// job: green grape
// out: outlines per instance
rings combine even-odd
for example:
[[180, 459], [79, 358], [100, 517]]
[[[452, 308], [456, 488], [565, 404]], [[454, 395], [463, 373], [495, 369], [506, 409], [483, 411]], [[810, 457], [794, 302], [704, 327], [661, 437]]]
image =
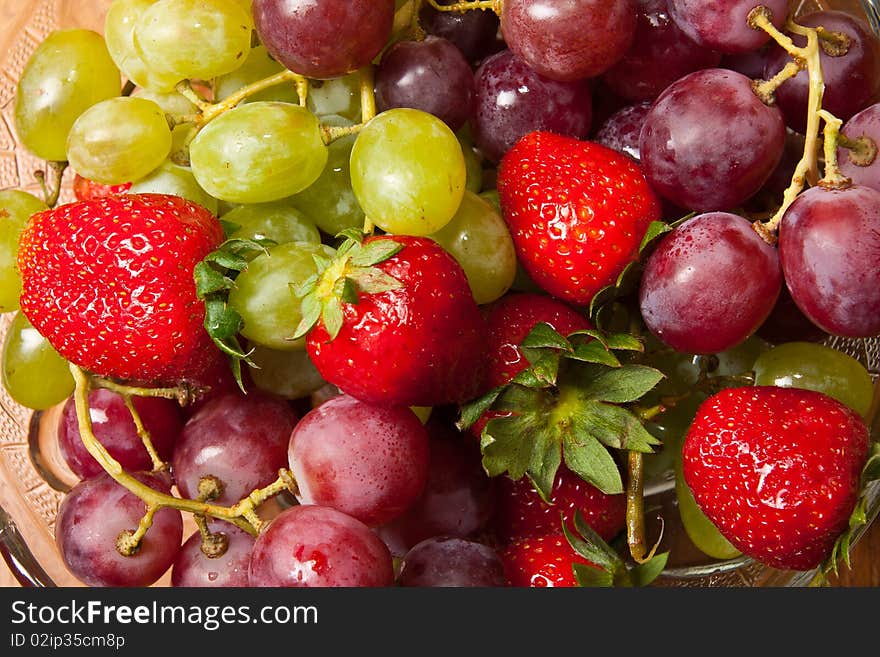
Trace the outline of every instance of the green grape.
[[74, 392], [74, 381], [67, 361], [60, 356], [43, 336], [30, 324], [25, 316], [19, 312], [13, 319], [4, 340], [2, 359], [3, 363], [3, 384], [12, 399], [23, 406], [37, 410], [43, 410], [62, 402]]
[[149, 67], [139, 55], [134, 43], [134, 29], [147, 9], [157, 0], [114, 0], [107, 12], [104, 25], [104, 35], [110, 56], [126, 78], [135, 83], [138, 87], [163, 92], [170, 92], [179, 80], [176, 75], [160, 72]]
[[675, 460], [675, 488], [679, 512], [684, 528], [693, 545], [708, 556], [716, 559], [727, 560], [740, 556], [741, 552], [731, 544], [705, 515], [698, 506], [682, 474], [681, 455]]
[[283, 351], [254, 345], [251, 358], [256, 367], [249, 370], [250, 377], [255, 386], [263, 391], [293, 400], [307, 397], [325, 385], [326, 383], [318, 372], [305, 350]]
[[192, 115], [197, 112], [197, 107], [187, 97], [176, 91], [165, 92], [139, 87], [132, 93], [132, 97], [141, 98], [155, 102], [162, 110], [165, 113], [174, 116], [183, 116]]
[[[349, 228], [361, 228], [364, 224], [365, 215], [359, 204], [352, 188], [350, 173], [350, 156], [356, 137], [351, 135], [336, 140], [329, 145], [327, 164], [318, 179], [307, 188], [290, 199], [292, 203], [313, 218], [318, 227], [330, 236], [334, 236]], [[322, 124], [339, 127], [350, 126], [352, 122], [337, 115], [322, 116]]]
[[164, 113], [156, 103], [147, 99], [131, 97], [119, 97], [103, 101], [86, 110], [75, 122], [69, 134], [67, 157], [74, 170], [82, 176], [100, 183], [113, 185], [140, 180], [161, 164], [169, 155], [172, 144], [171, 131]]
[[293, 242], [272, 247], [266, 253], [258, 255], [237, 278], [228, 298], [228, 305], [240, 314], [243, 320], [242, 335], [256, 345], [282, 350], [303, 349], [305, 340], [290, 340], [302, 318], [299, 299], [292, 292], [291, 285], [296, 286], [304, 282], [318, 271], [313, 256], [332, 258], [335, 251], [326, 245], [298, 242]]
[[754, 364], [755, 380], [756, 385], [807, 389], [823, 393], [850, 407], [864, 417], [868, 418], [874, 394], [874, 386], [870, 375], [864, 366], [855, 359], [837, 350], [823, 345], [805, 342], [792, 342], [778, 345], [760, 356]]
[[229, 238], [238, 238], [256, 240], [268, 239], [278, 244], [293, 242], [321, 243], [321, 236], [315, 224], [299, 210], [292, 206], [289, 199], [270, 203], [242, 205], [228, 212], [223, 220], [239, 227], [229, 234]]
[[366, 214], [376, 226], [389, 233], [416, 235], [429, 235], [438, 231], [449, 222], [458, 210], [465, 190], [466, 168], [461, 146], [454, 133], [439, 119], [423, 111], [407, 108], [395, 108], [379, 114], [358, 134], [351, 155], [351, 175], [354, 192]]
[[139, 180], [129, 189], [129, 193], [156, 193], [173, 195], [187, 199], [204, 207], [217, 216], [219, 202], [201, 188], [189, 168], [178, 165], [166, 160], [146, 177]]
[[233, 0], [159, 0], [145, 10], [135, 25], [133, 37], [137, 53], [146, 65], [164, 77], [176, 77], [178, 81], [189, 78], [208, 80], [231, 72], [241, 66], [250, 47], [253, 22], [252, 16]]
[[328, 150], [322, 139], [320, 126], [316, 117], [304, 108], [292, 104], [263, 101], [242, 105], [226, 112], [210, 122], [198, 134], [190, 145], [190, 160], [193, 171], [201, 186], [216, 198], [236, 203], [257, 203], [279, 200], [293, 195], [308, 187], [319, 177], [327, 162]]
[[361, 81], [360, 74], [356, 72], [339, 78], [324, 80], [310, 80], [310, 87], [306, 102], [307, 108], [320, 118], [329, 115], [337, 115], [356, 123], [361, 122]]
[[510, 289], [516, 275], [517, 263], [514, 245], [506, 224], [491, 204], [470, 191], [466, 191], [459, 208], [452, 220], [443, 228], [430, 236], [454, 256], [465, 272], [475, 301], [480, 305], [489, 303], [499, 298]]
[[[236, 70], [226, 75], [218, 77], [215, 82], [215, 95], [218, 100], [224, 100], [241, 88], [284, 71], [284, 67], [270, 56], [264, 46], [260, 45], [251, 49], [244, 63]], [[247, 98], [242, 102], [271, 101], [287, 102], [295, 104], [299, 104], [299, 97], [294, 82], [288, 82], [267, 88]]]
[[39, 158], [52, 161], [66, 161], [68, 134], [75, 121], [86, 109], [99, 102], [121, 94], [121, 75], [109, 54], [103, 38], [96, 32], [80, 29], [53, 32], [38, 46], [26, 64], [17, 86], [15, 110], [15, 124], [18, 135], [25, 147]]
[[32, 214], [48, 209], [47, 205], [41, 200], [28, 193], [18, 190], [2, 190], [0, 194], [0, 314], [18, 310], [21, 290], [21, 282], [16, 263], [19, 237], [22, 230]]
[[476, 194], [480, 193], [483, 183], [483, 171], [481, 158], [474, 149], [473, 142], [465, 135], [457, 134], [465, 160], [466, 172], [466, 189]]

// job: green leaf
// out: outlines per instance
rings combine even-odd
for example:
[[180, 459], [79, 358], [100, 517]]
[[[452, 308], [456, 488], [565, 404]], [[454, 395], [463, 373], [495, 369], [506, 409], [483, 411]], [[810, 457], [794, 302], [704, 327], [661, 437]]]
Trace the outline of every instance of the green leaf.
[[318, 273], [322, 273], [328, 269], [332, 265], [332, 261], [328, 258], [314, 254], [312, 254], [312, 259], [316, 266]]
[[666, 567], [669, 555], [669, 551], [663, 553], [657, 554], [648, 561], [642, 564], [637, 564], [630, 570], [630, 574], [633, 586], [641, 587], [646, 586], [653, 582], [663, 571]]
[[642, 365], [633, 365], [607, 370], [594, 378], [588, 385], [581, 389], [581, 394], [585, 397], [619, 404], [637, 401], [656, 386], [666, 375], [654, 368]]
[[502, 418], [496, 418], [489, 421], [484, 430], [483, 466], [491, 477], [507, 472], [513, 480], [520, 480], [533, 465], [533, 441], [523, 438], [533, 436], [541, 428], [533, 414]]
[[644, 343], [638, 337], [627, 334], [611, 334], [606, 336], [606, 344], [609, 349], [639, 352], [644, 352]]
[[351, 259], [352, 265], [359, 267], [371, 267], [387, 260], [403, 250], [405, 246], [390, 239], [374, 240], [356, 252]]
[[555, 386], [557, 379], [562, 358], [562, 354], [556, 350], [545, 352], [533, 363], [528, 367], [517, 374], [511, 382], [527, 387], [540, 389]]
[[[580, 510], [575, 511], [575, 522], [576, 534], [562, 521], [562, 528], [564, 535], [575, 552], [612, 576], [618, 571], [625, 568], [624, 562], [610, 546], [593, 530], [584, 522]], [[580, 522], [576, 521], [580, 515]]]
[[504, 391], [506, 386], [500, 386], [491, 390], [481, 397], [469, 403], [462, 406], [459, 419], [455, 426], [461, 431], [465, 431], [475, 424], [482, 416], [494, 403], [502, 392]]
[[595, 326], [596, 320], [602, 308], [616, 299], [618, 295], [617, 285], [612, 284], [598, 290], [593, 297], [588, 308], [588, 316]]
[[609, 572], [595, 567], [580, 563], [572, 563], [573, 572], [575, 579], [580, 587], [595, 588], [611, 588], [614, 584], [614, 580], [613, 575]]
[[619, 468], [608, 450], [593, 437], [589, 435], [579, 435], [576, 431], [568, 434], [563, 438], [563, 453], [566, 466], [592, 485], [609, 495], [622, 493], [624, 489]]
[[662, 235], [671, 231], [672, 227], [667, 223], [660, 221], [653, 221], [649, 226], [642, 240], [639, 250], [640, 253], [644, 251], [653, 241]]
[[289, 286], [295, 297], [299, 298], [303, 298], [314, 290], [320, 277], [318, 274], [314, 274], [299, 284], [290, 283]]
[[555, 330], [548, 323], [540, 322], [532, 329], [520, 345], [523, 349], [530, 348], [541, 349], [550, 348], [557, 349], [568, 352], [572, 351], [572, 346], [567, 339]]
[[203, 262], [215, 264], [223, 268], [237, 272], [242, 271], [247, 267], [248, 263], [247, 259], [235, 252], [222, 248], [209, 254], [204, 258]]
[[325, 327], [331, 340], [335, 339], [342, 327], [344, 320], [344, 316], [340, 298], [333, 296], [324, 300], [322, 306], [321, 316]]
[[359, 300], [358, 292], [356, 283], [351, 278], [345, 277], [341, 293], [341, 300], [346, 303], [357, 304]]
[[619, 359], [599, 341], [595, 340], [590, 342], [575, 345], [573, 353], [566, 356], [570, 359], [588, 363], [594, 363], [616, 368], [621, 366]]
[[376, 267], [357, 267], [350, 270], [347, 276], [356, 284], [358, 292], [362, 294], [377, 294], [402, 288], [404, 284], [389, 274]]
[[206, 262], [203, 261], [196, 264], [194, 268], [194, 277], [196, 285], [197, 298], [204, 299], [210, 295], [230, 289], [234, 286], [234, 282], [229, 278]]
[[205, 301], [205, 309], [206, 311], [204, 323], [205, 328], [209, 334], [215, 341], [224, 341], [237, 335], [242, 325], [242, 320], [239, 314], [228, 307], [225, 301], [221, 299], [213, 298]]
[[358, 228], [347, 228], [335, 235], [336, 239], [348, 240], [358, 244], [362, 242], [365, 236], [363, 232]]
[[227, 221], [229, 220], [220, 219], [219, 222], [224, 232], [227, 237], [239, 230], [242, 226], [233, 222]]
[[551, 504], [551, 498], [557, 472], [562, 460], [562, 449], [558, 437], [551, 432], [537, 432], [532, 449], [532, 462], [527, 470], [527, 474], [535, 489], [546, 503]]
[[639, 419], [631, 412], [625, 408], [597, 401], [585, 401], [575, 419], [577, 423], [577, 432], [585, 436], [589, 436], [610, 447], [631, 451], [636, 451], [644, 453], [653, 453], [653, 446], [661, 442], [646, 430]]
[[880, 479], [880, 443], [874, 441], [871, 445], [871, 452], [867, 461], [862, 471], [861, 479], [863, 483], [866, 483]]
[[301, 306], [302, 319], [290, 340], [297, 340], [305, 336], [315, 325], [321, 316], [322, 305], [314, 291], [304, 297]]

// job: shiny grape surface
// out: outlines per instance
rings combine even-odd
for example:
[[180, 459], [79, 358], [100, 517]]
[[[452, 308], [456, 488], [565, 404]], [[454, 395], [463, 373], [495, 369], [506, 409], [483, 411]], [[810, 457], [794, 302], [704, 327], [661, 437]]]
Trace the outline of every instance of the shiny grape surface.
[[[424, 2], [420, 11], [420, 24], [427, 33], [447, 39], [457, 47], [471, 64], [475, 64], [495, 51], [496, 37], [500, 24], [498, 16], [492, 11], [471, 11], [462, 13], [438, 11]], [[440, 0], [439, 5], [453, 4], [456, 0]]]
[[292, 400], [300, 399], [308, 396], [323, 387], [326, 383], [320, 375], [305, 350], [284, 351], [269, 349], [258, 345], [252, 347], [251, 360], [258, 366], [249, 370], [251, 380], [258, 389]]
[[[851, 179], [854, 184], [868, 186], [880, 192], [880, 157], [876, 157], [868, 164], [864, 164], [862, 160], [856, 160], [854, 152], [843, 148], [838, 148], [838, 161], [843, 174]], [[872, 141], [874, 145], [880, 147], [880, 103], [875, 103], [849, 119], [842, 128], [842, 133], [852, 140], [866, 138]]]
[[600, 126], [594, 138], [597, 142], [620, 152], [624, 153], [637, 160], [640, 159], [639, 141], [642, 127], [652, 104], [649, 100], [635, 105], [628, 105], [614, 113]]
[[21, 290], [21, 282], [16, 263], [18, 247], [19, 235], [32, 214], [49, 208], [45, 202], [26, 192], [11, 189], [0, 191], [0, 314], [18, 310]]
[[214, 215], [218, 214], [219, 207], [218, 200], [210, 195], [199, 185], [190, 168], [178, 165], [170, 161], [166, 160], [144, 177], [132, 184], [128, 191], [130, 193], [156, 193], [173, 195], [181, 197], [198, 204], [207, 209]]
[[22, 312], [17, 312], [4, 338], [2, 358], [3, 363], [2, 380], [5, 388], [13, 400], [25, 407], [36, 410], [43, 410], [62, 402], [71, 395], [74, 389], [74, 381], [69, 368], [69, 364], [29, 322]]
[[202, 534], [197, 531], [183, 544], [171, 570], [171, 584], [175, 587], [248, 587], [248, 569], [255, 540], [251, 535], [235, 526], [215, 519], [207, 524], [212, 534], [223, 533], [229, 542], [225, 553], [220, 556], [212, 558], [202, 552]]
[[229, 234], [229, 238], [236, 238], [256, 240], [270, 240], [280, 245], [292, 242], [303, 242], [317, 244], [321, 242], [320, 234], [314, 222], [293, 206], [289, 199], [270, 203], [242, 205], [235, 208], [224, 215], [223, 220], [238, 227]]
[[765, 31], [751, 28], [748, 23], [748, 16], [751, 10], [760, 3], [770, 11], [772, 23], [779, 29], [783, 26], [790, 10], [786, 0], [724, 0], [709, 2], [702, 0], [668, 0], [669, 9], [673, 18], [678, 25], [690, 38], [706, 47], [726, 53], [740, 53], [756, 50], [771, 39]]
[[179, 79], [174, 73], [156, 71], [145, 64], [134, 43], [134, 29], [147, 9], [153, 5], [156, 0], [114, 0], [108, 9], [104, 25], [104, 35], [109, 55], [125, 77], [142, 88], [164, 92], [170, 92]]
[[[243, 64], [230, 73], [217, 78], [215, 82], [215, 95], [218, 100], [224, 100], [241, 88], [284, 71], [284, 66], [270, 57], [264, 45], [258, 45], [250, 50]], [[272, 86], [248, 97], [242, 102], [275, 101], [298, 104], [299, 99], [295, 84], [286, 83]]]
[[456, 537], [438, 537], [427, 539], [415, 546], [407, 553], [402, 561], [398, 584], [404, 587], [501, 587], [507, 585], [503, 564], [496, 551], [487, 545]]

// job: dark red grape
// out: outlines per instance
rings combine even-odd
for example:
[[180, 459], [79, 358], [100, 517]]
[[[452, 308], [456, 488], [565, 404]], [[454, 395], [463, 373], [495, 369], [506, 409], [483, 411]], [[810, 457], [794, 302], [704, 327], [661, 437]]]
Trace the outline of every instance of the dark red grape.
[[652, 104], [648, 101], [624, 107], [613, 114], [602, 124], [594, 138], [595, 141], [608, 147], [628, 155], [636, 160], [640, 160], [639, 140], [642, 127]]
[[456, 537], [434, 537], [418, 543], [404, 556], [398, 581], [400, 586], [409, 587], [502, 587], [507, 585], [503, 564], [496, 552], [490, 546]]
[[561, 81], [574, 81], [596, 76], [608, 70], [626, 53], [633, 41], [636, 28], [636, 0], [505, 0], [501, 17], [501, 30], [506, 43], [527, 65], [545, 77]]
[[339, 77], [368, 65], [390, 38], [395, 7], [394, 0], [311, 0], [307, 2], [291, 2], [287, 0], [254, 0], [252, 5], [255, 29], [261, 42], [272, 56], [288, 69], [310, 78], [323, 79]]
[[779, 252], [786, 283], [796, 304], [809, 319], [829, 334], [855, 338], [873, 337], [880, 334], [880, 192], [866, 186], [853, 186], [843, 190], [826, 190], [820, 187], [814, 187], [800, 194], [784, 215], [779, 231]]
[[172, 567], [171, 576], [171, 584], [175, 587], [248, 587], [248, 569], [255, 538], [246, 532], [231, 524], [216, 519], [208, 523], [211, 533], [224, 535], [228, 541], [226, 551], [220, 556], [211, 558], [202, 551], [202, 534], [197, 531], [184, 543]]
[[[493, 11], [440, 12], [424, 2], [419, 17], [422, 28], [429, 34], [444, 38], [453, 43], [462, 53], [469, 63], [474, 64], [496, 51], [496, 37], [499, 27], [499, 18]], [[439, 0], [440, 5], [452, 4], [458, 0]]]
[[393, 584], [393, 568], [392, 559], [387, 547], [368, 527], [359, 521], [331, 508], [308, 505], [290, 507], [279, 514], [261, 534], [255, 543], [249, 568], [249, 585], [253, 587], [384, 587]]
[[496, 162], [523, 136], [532, 131], [543, 130], [578, 138], [585, 138], [590, 131], [592, 115], [592, 93], [588, 81], [560, 82], [543, 77], [534, 71], [510, 51], [506, 50], [492, 56], [483, 62], [476, 72], [476, 108], [473, 126], [476, 144], [487, 158]]
[[758, 329], [773, 309], [781, 289], [782, 275], [776, 250], [764, 241], [744, 218], [723, 211], [699, 215], [687, 220], [666, 236], [647, 260], [641, 282], [639, 297], [641, 312], [647, 327], [657, 338], [677, 351], [693, 354], [712, 354], [727, 350], [743, 342]]
[[765, 105], [752, 90], [751, 80], [736, 72], [723, 69], [706, 69], [685, 76], [668, 87], [655, 102], [647, 116], [640, 137], [641, 163], [648, 181], [657, 193], [678, 206], [700, 212], [731, 209], [740, 205], [758, 191], [771, 175], [781, 158], [786, 134], [783, 118], [778, 108]]
[[346, 395], [339, 395], [306, 414], [289, 437], [289, 464], [299, 489], [297, 496], [300, 502], [335, 508], [372, 527], [389, 522], [414, 504], [424, 489], [427, 480], [429, 453], [427, 432], [416, 415], [408, 407], [382, 406], [367, 403]]
[[440, 37], [428, 36], [422, 41], [400, 41], [385, 52], [375, 73], [376, 108], [380, 111], [401, 107], [415, 108], [430, 113], [444, 121], [453, 131], [457, 131], [473, 115], [475, 90], [474, 74], [461, 52], [450, 42]]
[[276, 480], [279, 469], [287, 466], [287, 448], [290, 435], [299, 418], [285, 400], [263, 393], [253, 391], [245, 395], [238, 393], [228, 394], [211, 400], [186, 422], [174, 450], [172, 468], [177, 485], [182, 495], [192, 498], [198, 495], [198, 483], [203, 476], [212, 475], [220, 479], [224, 486], [224, 492], [215, 502], [219, 504], [234, 504], [257, 488], [266, 486]]
[[[120, 394], [104, 389], [95, 389], [89, 392], [90, 417], [94, 434], [99, 441], [126, 471], [152, 470], [153, 463], [142, 440], [138, 434], [133, 419]], [[133, 397], [133, 404], [150, 436], [157, 453], [164, 460], [169, 459], [183, 424], [179, 406], [173, 401], [159, 398]], [[96, 476], [104, 471], [101, 465], [89, 454], [80, 436], [74, 401], [71, 397], [64, 405], [58, 428], [58, 437], [61, 454], [73, 472], [82, 479]]]
[[797, 306], [791, 296], [786, 285], [783, 285], [778, 300], [767, 319], [756, 332], [757, 336], [774, 345], [790, 342], [821, 342], [829, 336], [803, 314]]
[[[112, 479], [109, 474], [103, 473], [95, 477], [81, 481], [63, 499], [56, 519], [55, 538], [64, 562], [71, 573], [86, 585], [98, 587], [138, 587], [152, 585], [167, 571], [177, 556], [181, 546], [183, 525], [180, 511], [168, 508], [161, 509], [154, 515], [152, 525], [141, 542], [138, 550], [131, 556], [123, 556], [116, 548], [116, 541], [122, 531], [135, 531], [146, 511], [146, 506], [142, 500]], [[163, 493], [169, 494], [169, 485], [155, 476], [141, 473], [133, 473], [138, 480]]]
[[[846, 54], [839, 56], [830, 56], [822, 49], [820, 56], [825, 87], [822, 107], [843, 121], [849, 120], [853, 115], [872, 104], [880, 101], [880, 41], [865, 22], [849, 14], [839, 11], [818, 11], [799, 18], [796, 22], [807, 27], [822, 27], [829, 31], [843, 33], [851, 40]], [[802, 70], [793, 78], [783, 83], [776, 93], [777, 102], [783, 113], [787, 124], [791, 129], [801, 133], [806, 131], [808, 114], [809, 76], [807, 70]], [[792, 57], [780, 47], [774, 46], [765, 68], [765, 78], [769, 78], [781, 70]], [[806, 46], [806, 38], [798, 35], [790, 35], [797, 46]]]
[[[838, 148], [838, 161], [842, 173], [851, 179], [854, 184], [867, 186], [880, 191], [880, 156], [875, 155], [868, 165], [863, 163], [869, 160], [863, 155], [864, 160], [858, 161], [855, 157], [855, 152], [842, 148]], [[876, 103], [858, 113], [847, 121], [842, 130], [843, 134], [852, 140], [858, 140], [864, 138], [870, 139], [876, 149], [880, 146], [880, 103]]]
[[738, 72], [751, 79], [758, 80], [763, 78], [767, 60], [771, 50], [770, 43], [759, 49], [741, 53], [723, 55], [721, 60], [720, 67]]
[[748, 23], [748, 15], [756, 6], [761, 5], [770, 10], [772, 23], [778, 28], [782, 27], [788, 15], [788, 0], [717, 0], [709, 3], [704, 0], [669, 0], [669, 8], [673, 18], [679, 26], [690, 38], [706, 47], [726, 53], [739, 53], [758, 49], [771, 38], [766, 32], [750, 27]]
[[653, 100], [670, 84], [686, 74], [705, 68], [717, 67], [721, 60], [721, 54], [696, 43], [683, 32], [669, 16], [666, 0], [638, 0], [638, 24], [634, 41], [624, 56], [603, 75], [604, 82], [619, 95], [632, 101]]

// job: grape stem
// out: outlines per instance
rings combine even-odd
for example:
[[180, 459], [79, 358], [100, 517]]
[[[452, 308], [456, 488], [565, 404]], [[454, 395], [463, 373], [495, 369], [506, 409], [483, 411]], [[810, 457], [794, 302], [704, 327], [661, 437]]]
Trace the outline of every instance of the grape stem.
[[180, 406], [186, 406], [193, 402], [205, 389], [195, 388], [185, 383], [175, 387], [159, 388], [152, 388], [124, 385], [103, 377], [91, 376], [90, 380], [92, 387], [106, 389], [124, 396], [128, 395], [136, 397], [149, 397], [162, 398], [177, 401]]
[[50, 208], [55, 207], [59, 200], [63, 175], [68, 165], [67, 161], [63, 162], [51, 161], [47, 163], [47, 167], [51, 174], [51, 187], [47, 181], [46, 171], [40, 170], [35, 171], [34, 175], [39, 184], [44, 197], [44, 201]]
[[878, 153], [878, 147], [876, 142], [869, 137], [863, 136], [853, 140], [843, 133], [839, 133], [837, 145], [849, 150], [849, 158], [850, 162], [857, 166], [864, 167], [870, 166], [876, 160]]
[[374, 88], [374, 71], [372, 65], [368, 65], [359, 70], [362, 124], [366, 124], [375, 117], [377, 112]]
[[843, 175], [839, 167], [837, 155], [838, 142], [842, 121], [827, 111], [822, 109], [820, 116], [825, 121], [824, 132], [824, 142], [825, 176], [817, 183], [825, 189], [844, 189], [852, 185], [852, 180]]
[[145, 515], [142, 517], [136, 530], [124, 530], [117, 536], [116, 547], [117, 551], [124, 556], [133, 556], [139, 548], [142, 540], [152, 525], [155, 514], [161, 507], [157, 505], [148, 505]]
[[[292, 473], [283, 469], [279, 471], [278, 479], [264, 488], [255, 490], [237, 503], [227, 507], [175, 496], [158, 491], [129, 474], [96, 437], [93, 431], [88, 402], [91, 381], [84, 371], [72, 363], [69, 367], [75, 382], [74, 401], [81, 440], [88, 451], [114, 480], [143, 501], [148, 509], [138, 528], [124, 539], [120, 536], [121, 546], [132, 551], [131, 543], [137, 544], [149, 527], [156, 511], [165, 508], [171, 508], [197, 515], [208, 516], [225, 520], [254, 536], [258, 535], [265, 523], [256, 513], [256, 508], [267, 500], [286, 490], [295, 494], [298, 490]], [[206, 494], [200, 482], [200, 494]], [[118, 390], [125, 388], [117, 383]]]
[[644, 501], [644, 476], [642, 452], [628, 451], [628, 477], [626, 493], [626, 518], [627, 542], [631, 556], [637, 563], [642, 564], [648, 562], [654, 557], [662, 539], [663, 531], [663, 521], [661, 516], [661, 531], [657, 541], [649, 551], [647, 551], [645, 540]]
[[435, 0], [427, 0], [428, 4], [436, 10], [443, 12], [449, 12], [464, 13], [471, 10], [485, 10], [492, 11], [499, 15], [502, 14], [503, 0], [478, 0], [457, 2], [449, 5], [441, 5]]
[[163, 461], [159, 456], [153, 444], [150, 433], [146, 428], [143, 423], [139, 413], [133, 403], [132, 396], [127, 393], [122, 395], [122, 399], [134, 422], [136, 431], [149, 455], [155, 472], [160, 472], [168, 469], [168, 464]]

